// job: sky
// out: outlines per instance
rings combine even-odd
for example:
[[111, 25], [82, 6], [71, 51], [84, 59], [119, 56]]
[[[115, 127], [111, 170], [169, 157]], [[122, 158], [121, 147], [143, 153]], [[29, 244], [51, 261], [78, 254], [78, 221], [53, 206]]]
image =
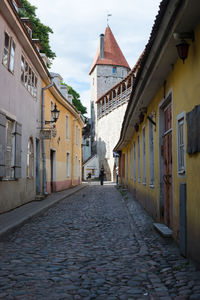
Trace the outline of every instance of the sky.
[[107, 25], [107, 15], [111, 13], [108, 22], [118, 44], [132, 69], [148, 41], [154, 21], [159, 9], [160, 0], [100, 0], [102, 1], [93, 0], [28, 0], [31, 4], [37, 7], [36, 13], [42, 23], [51, 27], [54, 33], [50, 35], [50, 46], [57, 56], [54, 60], [50, 71], [58, 73], [62, 76], [64, 82], [74, 88], [80, 95], [81, 102], [86, 106], [90, 116], [90, 80], [89, 71], [99, 45], [99, 35], [104, 32]]

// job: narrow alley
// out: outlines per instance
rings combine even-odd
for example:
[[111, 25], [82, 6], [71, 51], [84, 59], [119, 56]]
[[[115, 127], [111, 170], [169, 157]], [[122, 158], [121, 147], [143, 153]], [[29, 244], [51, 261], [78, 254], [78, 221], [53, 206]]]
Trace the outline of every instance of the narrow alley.
[[128, 193], [124, 198], [113, 185], [106, 185], [102, 186], [93, 184], [64, 200], [41, 215], [34, 218], [19, 229], [0, 242], [0, 299], [30, 300], [35, 299], [122, 299], [200, 299], [200, 271], [190, 262], [180, 256], [178, 249], [172, 240], [165, 240], [153, 229], [152, 220]]

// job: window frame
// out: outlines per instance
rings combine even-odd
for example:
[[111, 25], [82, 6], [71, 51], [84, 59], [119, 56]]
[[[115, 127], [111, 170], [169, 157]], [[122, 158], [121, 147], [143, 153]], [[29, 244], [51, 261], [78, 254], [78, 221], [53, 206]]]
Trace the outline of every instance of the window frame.
[[141, 160], [140, 155], [141, 157], [140, 153], [141, 155], [140, 150], [140, 135], [138, 135], [137, 138], [137, 147], [138, 145], [137, 150], [138, 150], [137, 152], [138, 166], [138, 183], [141, 183]]
[[143, 185], [146, 185], [146, 129], [144, 125], [142, 129], [142, 130], [143, 146], [142, 150], [143, 154]]
[[27, 165], [26, 174], [28, 179], [30, 179], [34, 178], [34, 144], [33, 139], [31, 136], [28, 141], [27, 154]]
[[[149, 121], [149, 154], [149, 186], [152, 188], [156, 187], [155, 186], [155, 151], [154, 134], [154, 126], [150, 120]], [[152, 118], [152, 113], [151, 116]]]
[[[185, 148], [186, 150], [185, 139], [185, 112], [181, 112], [177, 117], [177, 172], [178, 176], [184, 176], [186, 173], [186, 153]], [[182, 131], [183, 137], [183, 143], [184, 144], [180, 145], [180, 133], [179, 128], [180, 130], [180, 125], [183, 125], [183, 133]], [[180, 166], [180, 155], [181, 157], [180, 150], [180, 146], [184, 147], [183, 148], [183, 166]]]
[[[21, 54], [21, 72], [20, 81], [31, 95], [33, 98], [37, 99], [37, 89], [38, 77], [36, 74], [36, 73], [33, 68], [25, 57], [25, 55], [23, 54]], [[23, 67], [22, 64], [22, 60], [23, 62]]]
[[[4, 31], [4, 43], [3, 48], [2, 63], [7, 69], [9, 71], [13, 74], [14, 74], [15, 61], [16, 43], [14, 38], [6, 31]], [[5, 41], [6, 34], [8, 37], [8, 47], [6, 47], [5, 43], [6, 39]], [[5, 53], [5, 49], [7, 53], [7, 58], [6, 63], [4, 62], [6, 54]], [[14, 44], [14, 53], [12, 53], [12, 48]], [[12, 63], [12, 68], [11, 65], [11, 61]]]
[[[15, 161], [15, 124], [15, 120], [13, 120], [9, 118], [6, 116], [6, 133], [5, 156], [5, 179], [11, 180], [15, 179], [14, 165]], [[12, 128], [11, 135], [10, 140], [11, 138], [11, 145], [12, 146], [8, 145], [8, 123], [12, 123]], [[11, 152], [11, 157], [9, 166], [7, 163], [7, 158], [8, 152]], [[7, 175], [8, 173], [9, 171], [11, 174], [12, 175]], [[8, 149], [11, 148], [11, 150]]]

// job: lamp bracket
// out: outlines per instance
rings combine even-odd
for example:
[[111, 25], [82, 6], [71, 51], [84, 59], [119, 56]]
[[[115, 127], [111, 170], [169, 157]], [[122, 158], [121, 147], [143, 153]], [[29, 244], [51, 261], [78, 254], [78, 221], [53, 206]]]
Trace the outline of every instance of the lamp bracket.
[[192, 31], [190, 32], [180, 32], [182, 33], [174, 32], [173, 35], [174, 39], [178, 41], [182, 40], [186, 40], [188, 39], [194, 41], [194, 32]]
[[147, 118], [155, 127], [156, 125], [156, 124], [150, 116], [147, 116]]

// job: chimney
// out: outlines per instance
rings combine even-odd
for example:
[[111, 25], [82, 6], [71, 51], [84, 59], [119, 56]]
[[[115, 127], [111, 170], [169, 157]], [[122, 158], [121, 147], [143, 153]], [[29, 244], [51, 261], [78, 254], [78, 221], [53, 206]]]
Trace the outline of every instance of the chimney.
[[100, 59], [104, 59], [104, 34], [101, 34], [100, 37]]

